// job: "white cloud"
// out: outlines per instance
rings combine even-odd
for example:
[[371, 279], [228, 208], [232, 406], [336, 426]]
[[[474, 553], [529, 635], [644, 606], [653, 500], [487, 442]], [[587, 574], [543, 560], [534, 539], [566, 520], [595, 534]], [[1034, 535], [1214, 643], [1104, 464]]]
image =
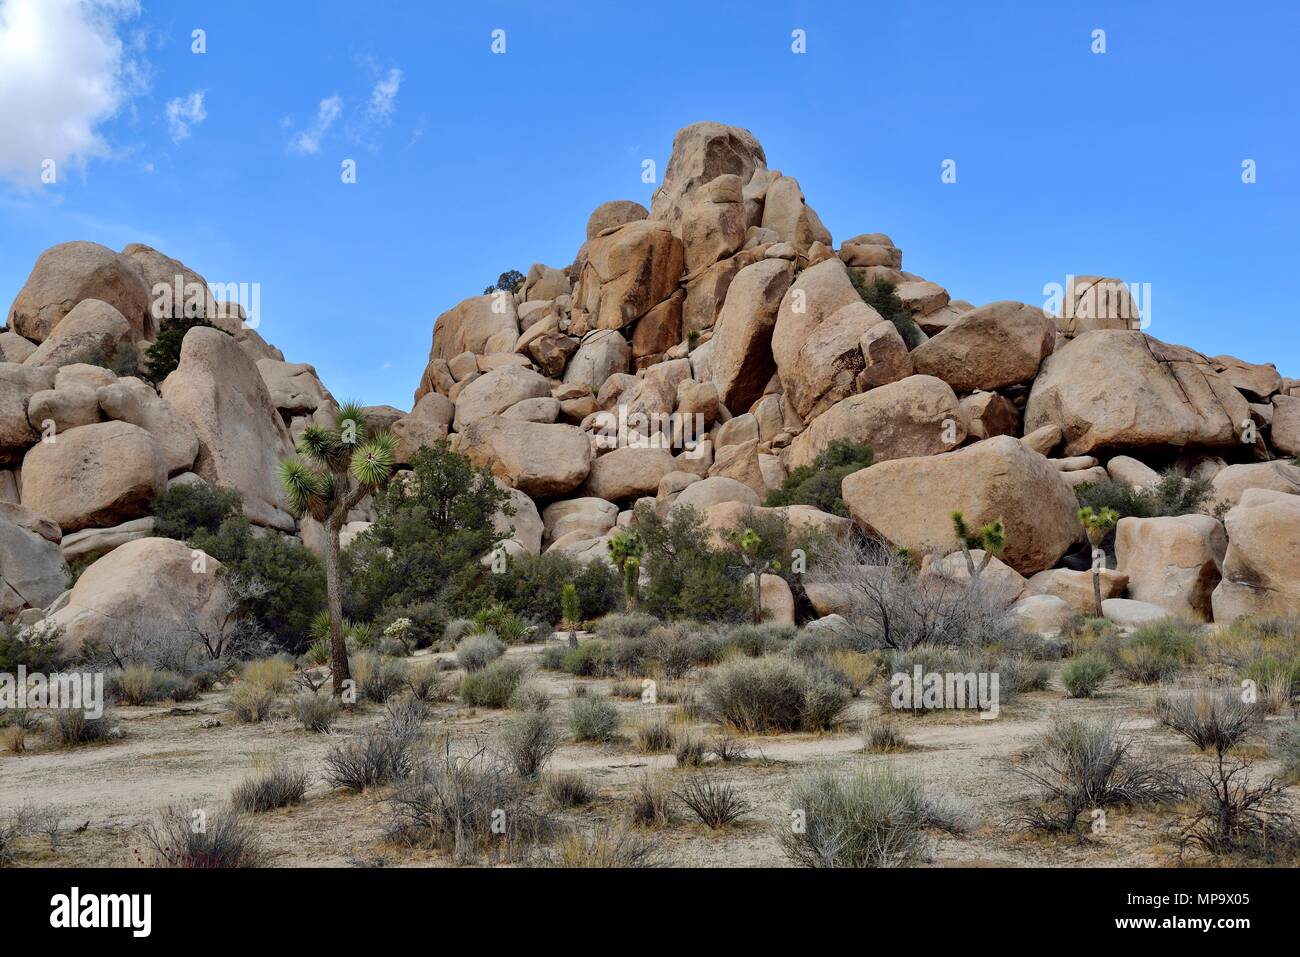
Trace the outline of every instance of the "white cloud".
[[132, 97], [142, 91], [147, 65], [138, 59], [139, 46], [127, 48], [120, 33], [124, 24], [140, 14], [139, 0], [0, 0], [0, 173], [23, 183], [39, 183], [42, 162], [48, 160], [82, 167], [88, 159], [111, 153], [98, 128]]
[[396, 99], [401, 83], [403, 75], [401, 69], [393, 68], [388, 71], [387, 75], [378, 81], [372, 91], [369, 108], [369, 115], [376, 120], [385, 120], [395, 111]]
[[321, 139], [343, 112], [343, 99], [336, 94], [320, 101], [316, 120], [310, 128], [299, 133], [292, 141], [290, 145], [294, 151], [306, 154], [314, 154], [319, 151]]
[[166, 104], [166, 117], [173, 142], [179, 143], [190, 136], [190, 127], [199, 125], [207, 118], [203, 91], [194, 91], [187, 96], [173, 99]]

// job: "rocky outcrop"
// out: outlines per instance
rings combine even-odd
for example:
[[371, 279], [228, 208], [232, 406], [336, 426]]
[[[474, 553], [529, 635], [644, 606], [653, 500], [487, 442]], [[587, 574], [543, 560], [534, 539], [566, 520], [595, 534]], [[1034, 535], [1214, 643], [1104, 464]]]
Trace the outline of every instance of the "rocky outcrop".
[[1214, 621], [1228, 621], [1243, 615], [1276, 616], [1295, 615], [1300, 608], [1300, 513], [1300, 496], [1264, 489], [1248, 489], [1242, 494], [1240, 502], [1227, 513], [1225, 520], [1228, 544], [1223, 563], [1223, 578], [1212, 594]]
[[129, 325], [132, 339], [143, 339], [149, 310], [149, 294], [139, 273], [130, 260], [108, 248], [94, 243], [77, 241], [61, 244], [46, 250], [38, 259], [29, 277], [15, 299], [8, 313], [8, 325], [12, 331], [35, 343], [43, 343], [60, 323], [78, 304], [89, 299], [102, 301], [116, 310]]
[[1115, 549], [1118, 571], [1128, 575], [1128, 597], [1162, 607], [1174, 615], [1191, 619], [1209, 619], [1212, 613], [1210, 596], [1220, 579], [1227, 542], [1223, 524], [1207, 514], [1149, 518], [1125, 517], [1116, 526]]

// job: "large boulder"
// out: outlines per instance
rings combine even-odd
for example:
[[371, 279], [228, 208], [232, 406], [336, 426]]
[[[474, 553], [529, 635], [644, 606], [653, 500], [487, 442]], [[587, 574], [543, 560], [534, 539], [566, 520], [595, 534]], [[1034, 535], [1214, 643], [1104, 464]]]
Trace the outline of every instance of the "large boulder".
[[1073, 276], [1063, 298], [1060, 318], [1056, 319], [1058, 329], [1063, 337], [1069, 339], [1094, 330], [1120, 330], [1129, 331], [1141, 328], [1141, 319], [1138, 307], [1133, 301], [1128, 287], [1121, 279], [1093, 276]]
[[513, 514], [507, 516], [503, 510], [499, 510], [494, 514], [492, 522], [494, 530], [512, 540], [518, 542], [526, 553], [536, 555], [540, 553], [544, 527], [542, 518], [533, 500], [520, 489], [508, 487], [497, 478], [497, 484], [510, 495], [508, 506], [513, 510]]
[[1247, 362], [1228, 355], [1213, 356], [1210, 360], [1214, 368], [1249, 399], [1256, 402], [1267, 402], [1269, 398], [1283, 389], [1283, 380], [1274, 364], [1256, 364]]
[[107, 418], [131, 423], [148, 431], [157, 439], [163, 452], [169, 476], [190, 470], [198, 454], [198, 438], [190, 423], [143, 381], [133, 377], [123, 377], [109, 384], [98, 387], [95, 392], [98, 407]]
[[122, 345], [132, 349], [132, 327], [114, 307], [97, 299], [85, 299], [72, 308], [43, 342], [25, 361], [25, 365], [57, 368], [68, 364], [85, 363], [108, 365]]
[[856, 391], [856, 378], [866, 365], [859, 345], [863, 334], [883, 318], [863, 301], [853, 286], [843, 263], [835, 257], [804, 270], [786, 292], [780, 304], [772, 337], [772, 351], [786, 397], [805, 422]]
[[681, 277], [683, 265], [683, 249], [681, 241], [667, 224], [651, 220], [629, 222], [610, 233], [588, 242], [588, 253], [573, 298], [573, 311], [587, 314], [585, 331], [592, 328], [620, 330], [644, 316], [654, 307], [672, 296]]
[[194, 430], [199, 446], [193, 470], [210, 484], [240, 491], [244, 512], [253, 523], [293, 532], [295, 525], [276, 477], [279, 463], [293, 453], [293, 444], [256, 364], [231, 336], [212, 328], [196, 327], [185, 335], [177, 369], [161, 384], [161, 395]]
[[702, 512], [717, 504], [734, 502], [754, 506], [761, 505], [759, 496], [750, 484], [724, 475], [716, 475], [688, 484], [676, 497], [673, 504], [692, 507]]
[[1040, 309], [1015, 301], [998, 301], [965, 313], [942, 332], [912, 350], [911, 357], [916, 372], [935, 376], [946, 381], [957, 393], [997, 389], [1029, 381], [1036, 375], [1042, 360], [1052, 353], [1056, 337], [1055, 322]]
[[807, 205], [802, 191], [796, 179], [788, 176], [779, 176], [766, 187], [761, 227], [775, 231], [781, 242], [792, 244], [798, 252], [806, 252], [813, 243], [819, 242], [828, 248], [832, 242], [831, 235], [813, 209]]
[[475, 467], [488, 466], [494, 476], [534, 498], [550, 498], [572, 492], [586, 479], [591, 467], [591, 442], [581, 430], [570, 425], [537, 423], [497, 416], [490, 416], [472, 421], [458, 435], [456, 450], [467, 456]]
[[1288, 616], [1300, 613], [1300, 496], [1262, 489], [1247, 489], [1239, 502], [1225, 517], [1228, 545], [1223, 564], [1223, 578], [1211, 596], [1215, 621], [1227, 621], [1243, 615]]
[[1281, 452], [1293, 456], [1300, 456], [1300, 396], [1280, 395], [1272, 397], [1273, 412], [1270, 436], [1274, 447]]
[[777, 366], [770, 347], [778, 309], [793, 277], [793, 264], [780, 259], [767, 259], [749, 265], [740, 270], [731, 283], [715, 328], [708, 365], [709, 376], [716, 387], [722, 404], [732, 410], [745, 410], [761, 397]]
[[1159, 606], [1180, 617], [1208, 619], [1211, 614], [1211, 594], [1221, 578], [1221, 569], [1227, 547], [1227, 539], [1222, 523], [1209, 515], [1190, 514], [1186, 515], [1147, 518], [1123, 517], [1116, 526], [1115, 549], [1118, 570], [1128, 575], [1128, 594], [1131, 598]]
[[42, 431], [44, 435], [51, 438], [61, 432], [80, 426], [100, 422], [100, 413], [95, 390], [83, 384], [70, 384], [62, 388], [34, 393], [31, 397], [28, 406], [28, 419], [33, 428]]
[[43, 343], [68, 313], [81, 302], [88, 299], [100, 300], [117, 310], [129, 325], [132, 339], [143, 339], [149, 310], [149, 295], [140, 275], [129, 259], [97, 243], [77, 241], [57, 245], [43, 252], [9, 310], [8, 325], [16, 333], [35, 343]]
[[[1042, 594], [1057, 597], [1064, 601], [1073, 612], [1089, 616], [1096, 616], [1096, 604], [1092, 570], [1083, 571], [1065, 568], [1052, 568], [1033, 574], [1029, 580], [1030, 588]], [[1108, 568], [1098, 570], [1098, 582], [1103, 600], [1123, 597], [1128, 583], [1128, 576], [1124, 573]]]
[[954, 544], [951, 512], [961, 510], [971, 528], [1000, 519], [1005, 523], [1007, 544], [1002, 560], [1024, 576], [1052, 566], [1080, 539], [1076, 497], [1058, 472], [1046, 459], [1010, 436], [998, 436], [949, 453], [879, 462], [844, 478], [841, 492], [855, 520], [865, 528], [896, 545], [923, 551], [935, 549], [950, 550]]
[[1044, 635], [1059, 634], [1070, 621], [1074, 613], [1070, 606], [1061, 598], [1054, 595], [1044, 594], [1031, 594], [1024, 597], [1009, 609], [1012, 619], [1028, 632]]
[[40, 439], [40, 431], [29, 422], [29, 405], [33, 396], [54, 387], [54, 371], [43, 367], [28, 367], [17, 363], [3, 362], [0, 366], [0, 465], [8, 465], [21, 460], [24, 451]]
[[21, 507], [0, 508], [0, 615], [6, 618], [26, 608], [44, 608], [52, 602], [67, 588], [69, 577], [57, 540], [52, 541], [38, 532], [13, 521], [13, 513]]
[[763, 620], [772, 623], [790, 625], [795, 625], [795, 605], [792, 589], [782, 576], [771, 574], [761, 574], [759, 584], [759, 597]]
[[397, 418], [388, 429], [396, 440], [395, 461], [400, 464], [410, 464], [416, 452], [423, 446], [432, 446], [438, 441], [446, 439], [455, 413], [455, 405], [445, 396], [437, 392], [428, 392], [419, 399], [410, 413]]
[[111, 636], [114, 630], [146, 622], [172, 627], [183, 633], [195, 628], [213, 634], [225, 625], [229, 612], [229, 597], [222, 579], [223, 565], [200, 552], [196, 554], [187, 543], [167, 538], [143, 538], [121, 545], [96, 561], [82, 573], [63, 606], [45, 620], [63, 630], [63, 648], [73, 654], [90, 641], [99, 641]]
[[513, 298], [507, 293], [494, 293], [467, 298], [435, 319], [429, 362], [439, 359], [448, 362], [462, 353], [469, 352], [479, 355], [513, 352], [520, 332]]
[[765, 170], [766, 160], [762, 147], [749, 130], [713, 122], [700, 122], [683, 127], [674, 137], [672, 152], [661, 183], [652, 200], [650, 217], [677, 226], [681, 221], [686, 210], [694, 204], [697, 191], [721, 175], [734, 174], [740, 178], [742, 185], [748, 184], [757, 170]]
[[877, 461], [933, 455], [952, 450], [966, 437], [965, 423], [956, 394], [946, 383], [935, 377], [916, 375], [846, 398], [816, 418], [791, 444], [788, 465], [793, 468], [809, 464], [835, 440], [870, 443]]
[[784, 519], [795, 536], [821, 537], [834, 538], [842, 540], [852, 533], [853, 524], [851, 520], [822, 511], [812, 506], [798, 505], [770, 507], [749, 505], [743, 502], [732, 501], [713, 505], [703, 509], [704, 523], [714, 544], [721, 544], [723, 532], [740, 527], [751, 515], [759, 518]]
[[1026, 433], [1052, 423], [1060, 427], [1066, 440], [1066, 455], [1089, 454], [1099, 450], [1122, 450], [1154, 446], [1229, 447], [1239, 442], [1238, 430], [1250, 417], [1245, 398], [1200, 354], [1184, 347], [1168, 345], [1138, 331], [1098, 330], [1082, 334], [1048, 357], [1043, 363], [1026, 406], [1024, 426]]
[[626, 374], [631, 356], [631, 350], [627, 341], [619, 332], [612, 330], [596, 330], [583, 337], [578, 349], [568, 363], [563, 380], [566, 385], [584, 386], [597, 394], [606, 381], [615, 374]]
[[1288, 494], [1300, 494], [1300, 468], [1283, 461], [1235, 464], [1218, 471], [1211, 479], [1214, 503], [1225, 502], [1230, 506], [1238, 504], [1244, 492], [1252, 488], [1268, 489]]
[[532, 398], [550, 397], [551, 392], [548, 380], [533, 370], [511, 365], [487, 373], [474, 380], [460, 392], [455, 404], [454, 428], [459, 431], [469, 422], [482, 417], [499, 415], [520, 401]]
[[548, 543], [580, 530], [585, 538], [600, 538], [616, 525], [619, 509], [615, 503], [592, 497], [580, 497], [552, 502], [543, 509], [542, 518], [544, 529], [543, 540]]
[[22, 504], [55, 520], [66, 533], [89, 527], [110, 526], [143, 515], [149, 503], [166, 489], [167, 465], [160, 444], [148, 431], [125, 422], [108, 422], [81, 426], [58, 434], [53, 441], [37, 443], [23, 459]]
[[586, 225], [585, 235], [587, 240], [594, 239], [606, 230], [614, 229], [627, 223], [645, 219], [649, 216], [649, 211], [640, 203], [629, 200], [612, 200], [598, 206], [591, 214]]
[[629, 446], [615, 449], [598, 457], [592, 465], [583, 490], [585, 495], [616, 502], [656, 494], [661, 478], [676, 467], [671, 453], [663, 448]]
[[256, 360], [256, 366], [270, 394], [274, 406], [287, 416], [312, 414], [319, 410], [333, 407], [335, 402], [320, 380], [314, 366], [304, 363], [290, 363], [268, 358]]
[[14, 332], [7, 330], [0, 333], [0, 363], [22, 363], [38, 348], [35, 344]]
[[685, 269], [688, 274], [693, 274], [710, 265], [735, 253], [744, 244], [746, 232], [740, 177], [735, 174], [727, 174], [716, 178], [699, 191], [693, 203], [684, 213], [681, 225]]
[[107, 528], [90, 528], [69, 534], [61, 540], [60, 547], [64, 560], [71, 564], [93, 561], [128, 542], [153, 536], [155, 521], [153, 517], [147, 516], [129, 521]]

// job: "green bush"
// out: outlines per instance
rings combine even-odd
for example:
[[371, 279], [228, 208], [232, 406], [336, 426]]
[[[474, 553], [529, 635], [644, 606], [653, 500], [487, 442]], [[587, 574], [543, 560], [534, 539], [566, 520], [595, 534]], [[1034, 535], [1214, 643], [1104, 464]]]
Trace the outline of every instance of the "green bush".
[[749, 733], [783, 732], [798, 730], [818, 731], [830, 728], [841, 719], [850, 702], [850, 691], [824, 673], [797, 661], [782, 657], [732, 660], [716, 669], [703, 688], [703, 710], [707, 717]]
[[154, 519], [154, 536], [189, 541], [200, 529], [214, 535], [225, 520], [239, 514], [241, 506], [241, 497], [238, 491], [213, 486], [203, 482], [174, 484], [150, 504], [149, 510]]
[[512, 659], [499, 658], [480, 670], [466, 676], [461, 683], [460, 692], [462, 699], [469, 705], [482, 707], [499, 708], [507, 707], [514, 693], [527, 674], [527, 668], [523, 663]]
[[640, 563], [649, 579], [640, 603], [646, 612], [660, 619], [692, 618], [704, 621], [739, 622], [752, 617], [750, 590], [729, 550], [713, 547], [699, 511], [689, 506], [673, 508], [666, 519], [657, 515], [653, 507], [647, 503], [636, 506], [633, 524], [646, 546]]
[[1080, 484], [1074, 489], [1080, 507], [1090, 507], [1099, 512], [1105, 508], [1114, 509], [1122, 517], [1149, 517], [1172, 516], [1204, 512], [1212, 504], [1213, 488], [1210, 479], [1189, 476], [1176, 468], [1169, 468], [1160, 473], [1159, 481], [1154, 485], [1142, 488], [1134, 488], [1126, 483], [1112, 480]]
[[1089, 653], [1077, 657], [1069, 661], [1062, 670], [1060, 676], [1069, 696], [1073, 698], [1090, 698], [1106, 679], [1110, 672], [1110, 667], [1105, 657], [1096, 653]]
[[459, 646], [456, 653], [457, 660], [460, 666], [469, 673], [480, 671], [492, 662], [505, 654], [506, 646], [495, 634], [488, 633], [469, 636], [464, 639]]
[[15, 673], [20, 665], [30, 672], [53, 673], [61, 670], [67, 661], [61, 645], [62, 630], [42, 623], [35, 626], [27, 627], [0, 621], [0, 673]]
[[605, 561], [583, 563], [565, 553], [549, 552], [536, 556], [524, 554], [510, 559], [504, 572], [491, 576], [490, 585], [493, 597], [522, 618], [554, 624], [560, 622], [563, 616], [561, 605], [562, 591], [565, 584], [574, 584], [578, 603], [578, 618], [583, 621], [595, 619], [617, 608], [621, 602], [621, 582], [615, 569]]
[[797, 467], [791, 471], [780, 489], [770, 491], [765, 504], [769, 507], [801, 504], [815, 506], [823, 511], [849, 518], [849, 510], [840, 493], [843, 477], [872, 465], [875, 453], [869, 444], [852, 442], [847, 440], [834, 440], [810, 464]]
[[894, 284], [881, 279], [869, 285], [857, 270], [849, 270], [851, 282], [863, 301], [877, 311], [882, 317], [893, 323], [910, 351], [925, 341], [925, 335], [913, 319], [910, 312], [896, 294], [896, 288]]
[[619, 713], [616, 705], [608, 699], [584, 695], [572, 699], [570, 705], [570, 726], [575, 739], [581, 741], [606, 742], [613, 740], [617, 735], [619, 724]]

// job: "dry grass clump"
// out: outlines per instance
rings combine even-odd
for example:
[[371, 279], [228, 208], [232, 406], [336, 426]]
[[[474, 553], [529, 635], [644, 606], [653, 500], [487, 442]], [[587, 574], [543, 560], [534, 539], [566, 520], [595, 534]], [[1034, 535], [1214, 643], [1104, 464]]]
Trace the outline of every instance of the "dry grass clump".
[[281, 759], [263, 763], [251, 776], [238, 783], [232, 791], [231, 804], [238, 811], [248, 813], [261, 813], [301, 802], [311, 780], [305, 769]]

